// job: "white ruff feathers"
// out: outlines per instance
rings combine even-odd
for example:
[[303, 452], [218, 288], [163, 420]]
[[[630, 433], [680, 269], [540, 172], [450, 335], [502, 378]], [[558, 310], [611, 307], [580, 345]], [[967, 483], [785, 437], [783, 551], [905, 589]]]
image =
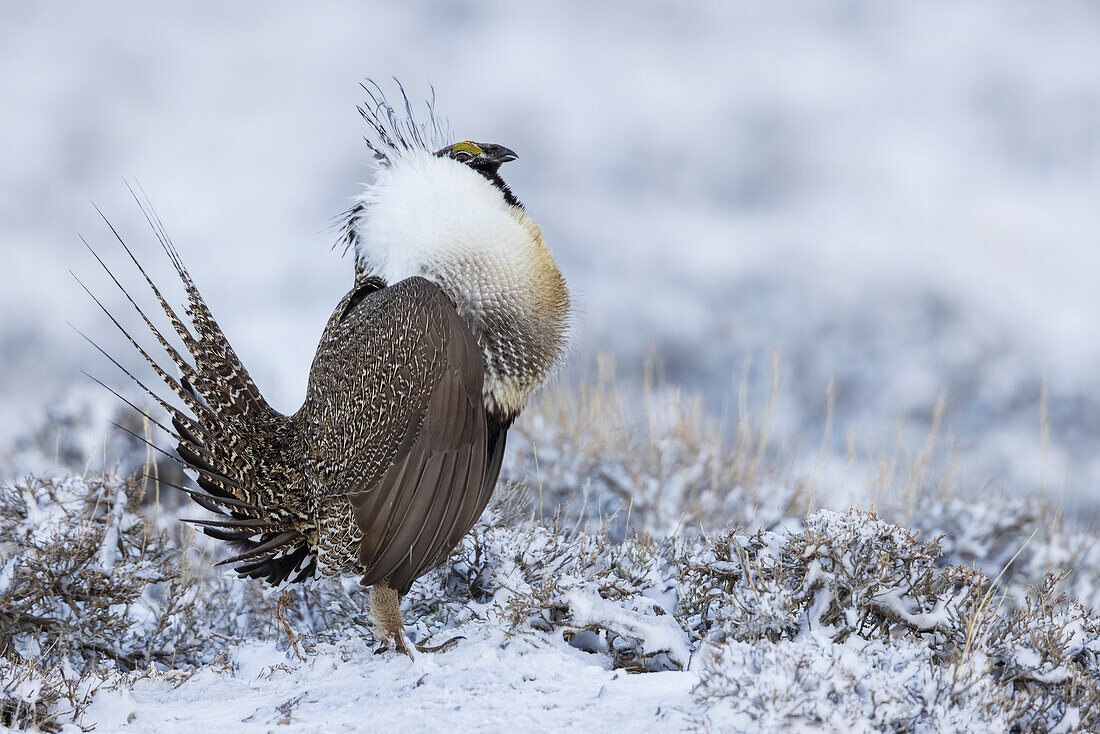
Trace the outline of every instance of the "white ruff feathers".
[[438, 283], [458, 304], [471, 306], [476, 312], [523, 283], [523, 273], [529, 269], [534, 244], [531, 227], [522, 221], [522, 212], [506, 203], [500, 191], [492, 183], [468, 167], [447, 157], [438, 158], [426, 151], [411, 150], [392, 160], [391, 164], [378, 168], [376, 180], [359, 198], [365, 209], [358, 218], [356, 244], [358, 257], [366, 264], [368, 272], [392, 283], [417, 275]]

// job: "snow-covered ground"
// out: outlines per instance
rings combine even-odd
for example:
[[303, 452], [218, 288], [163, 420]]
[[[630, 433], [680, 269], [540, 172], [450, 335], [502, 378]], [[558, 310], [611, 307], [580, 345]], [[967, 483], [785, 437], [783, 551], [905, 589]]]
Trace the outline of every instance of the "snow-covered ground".
[[[190, 732], [207, 727], [240, 731], [355, 731], [386, 726], [405, 730], [554, 731], [787, 731], [796, 728], [843, 731], [1093, 731], [1100, 722], [1100, 619], [1079, 602], [1094, 603], [1100, 574], [1100, 540], [1001, 502], [984, 513], [921, 500], [927, 536], [863, 512], [821, 512], [785, 519], [770, 530], [659, 537], [643, 531], [615, 543], [598, 528], [573, 531], [537, 519], [534, 488], [507, 490], [453, 557], [416, 583], [402, 605], [410, 636], [447, 647], [411, 660], [396, 652], [380, 652], [367, 620], [367, 596], [357, 584], [323, 581], [282, 593], [211, 568], [205, 543], [173, 538], [177, 521], [167, 509], [142, 504], [141, 482], [59, 475], [0, 486], [0, 607], [5, 610], [0, 677], [3, 722], [76, 731]], [[1008, 567], [995, 557], [1016, 547]]]
[[[427, 732], [444, 730], [498, 732], [582, 731], [597, 727], [611, 732], [682, 731], [687, 723], [692, 689], [699, 677], [689, 672], [669, 671], [640, 676], [612, 670], [564, 642], [536, 642], [478, 630], [470, 635], [454, 650], [413, 661], [392, 655], [377, 655], [360, 637], [322, 648], [306, 662], [287, 657], [274, 644], [251, 644], [231, 649], [228, 669], [206, 668], [182, 684], [171, 679], [142, 681], [130, 689], [101, 694], [87, 713], [88, 720], [97, 722], [97, 730], [147, 732], [212, 730], [231, 726], [239, 732], [266, 732], [281, 724], [279, 731], [358, 731], [368, 724], [370, 729]], [[180, 705], [184, 701], [202, 702], [194, 706]]]
[[[923, 436], [939, 394], [948, 395], [942, 433], [960, 446], [959, 476], [1032, 490], [1068, 488], [1069, 502], [1088, 501], [1100, 477], [1100, 326], [1097, 321], [1100, 223], [1094, 208], [1100, 185], [1100, 17], [1092, 3], [880, 3], [834, 0], [805, 7], [748, 2], [593, 3], [267, 3], [262, 8], [211, 2], [155, 7], [147, 4], [7, 3], [0, 11], [0, 243], [8, 268], [0, 299], [0, 399], [5, 415], [26, 416], [96, 361], [65, 320], [103, 337], [110, 335], [66, 272], [95, 270], [76, 232], [112, 253], [110, 236], [88, 201], [94, 201], [147, 253], [152, 243], [121, 180], [142, 182], [245, 362], [277, 408], [295, 408], [322, 323], [348, 282], [350, 264], [328, 249], [334, 236], [326, 227], [370, 173], [355, 111], [361, 78], [399, 76], [414, 98], [427, 96], [429, 82], [457, 134], [509, 144], [522, 157], [505, 171], [556, 249], [580, 303], [573, 374], [590, 373], [597, 351], [611, 351], [628, 385], [652, 348], [670, 380], [706, 391], [714, 405], [728, 404], [749, 359], [749, 400], [764, 401], [771, 350], [783, 349], [775, 430], [814, 451], [823, 435], [829, 382], [835, 381], [833, 448], [843, 454], [849, 427], [860, 445], [892, 448], [898, 420]], [[1039, 437], [1042, 386], [1046, 385], [1049, 442]], [[26, 421], [3, 419], [5, 433]]]

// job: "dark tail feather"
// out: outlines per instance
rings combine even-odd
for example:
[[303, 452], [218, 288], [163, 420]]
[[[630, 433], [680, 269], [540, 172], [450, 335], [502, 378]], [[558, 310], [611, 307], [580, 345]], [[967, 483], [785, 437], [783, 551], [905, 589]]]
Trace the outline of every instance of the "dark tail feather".
[[[251, 417], [274, 413], [262, 396], [217, 323], [184, 265], [161, 222], [147, 201], [143, 202], [131, 188], [135, 199], [185, 287], [189, 305], [186, 312], [195, 327], [199, 337], [197, 348], [202, 350], [203, 358], [199, 360], [198, 353], [194, 351], [198, 365], [200, 381], [196, 385], [204, 399], [222, 415], [230, 414]], [[142, 273], [175, 326], [179, 321], [130, 250], [126, 248], [127, 253]], [[178, 328], [186, 331], [181, 322]]]
[[216, 565], [225, 565], [237, 563], [244, 561], [252, 561], [271, 557], [278, 553], [302, 542], [303, 538], [297, 531], [285, 531], [243, 553], [221, 561]]
[[171, 483], [159, 477], [143, 473], [142, 478], [151, 479], [186, 494], [199, 505], [217, 514], [235, 513], [242, 514], [252, 517], [261, 517], [261, 509], [241, 501], [230, 498], [212, 495]]
[[[229, 542], [239, 553], [221, 564], [236, 564], [239, 575], [280, 584], [294, 574], [293, 583], [311, 577], [317, 568], [304, 534], [298, 529], [301, 513], [287, 506], [288, 477], [266, 473], [259, 456], [271, 458], [272, 446], [280, 445], [281, 434], [272, 434], [289, 420], [268, 406], [223, 334], [152, 209], [130, 189], [187, 291], [188, 305], [185, 313], [195, 333], [174, 309], [112, 224], [104, 216], [104, 221], [141, 274], [192, 359], [191, 363], [172, 345], [95, 250], [85, 241], [85, 245], [133, 308], [181, 375], [173, 378], [79, 279], [78, 283], [192, 415], [163, 398], [86, 335], [80, 334], [168, 413], [172, 426], [165, 425], [95, 377], [89, 376], [143, 416], [176, 443], [176, 457], [124, 426], [115, 426], [196, 474], [199, 491], [163, 482], [186, 493], [199, 506], [216, 514], [214, 519], [188, 520], [209, 536]], [[293, 456], [274, 464], [293, 466]]]

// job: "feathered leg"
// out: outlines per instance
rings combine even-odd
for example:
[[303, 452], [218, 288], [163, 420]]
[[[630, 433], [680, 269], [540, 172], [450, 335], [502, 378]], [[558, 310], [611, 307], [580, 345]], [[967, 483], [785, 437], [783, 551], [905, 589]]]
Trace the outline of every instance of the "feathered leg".
[[405, 634], [400, 608], [400, 596], [396, 590], [384, 583], [379, 583], [371, 587], [370, 608], [373, 622], [381, 637], [386, 648], [392, 643], [395, 649], [415, 660], [412, 648], [424, 652], [445, 652], [454, 646], [465, 637], [457, 636], [437, 645], [431, 646], [419, 643], [412, 643]]
[[400, 607], [400, 597], [397, 591], [383, 582], [371, 586], [370, 607], [373, 622], [386, 646], [392, 643], [398, 652], [403, 653], [415, 660], [412, 650], [413, 646], [406, 636], [404, 630]]

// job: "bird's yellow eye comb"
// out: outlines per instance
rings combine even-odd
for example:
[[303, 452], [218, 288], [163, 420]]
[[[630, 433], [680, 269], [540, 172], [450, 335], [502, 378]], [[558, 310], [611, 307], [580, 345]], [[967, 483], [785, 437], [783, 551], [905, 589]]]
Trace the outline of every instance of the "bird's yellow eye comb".
[[470, 140], [465, 140], [453, 145], [453, 152], [467, 152], [476, 155], [482, 154], [484, 150]]

